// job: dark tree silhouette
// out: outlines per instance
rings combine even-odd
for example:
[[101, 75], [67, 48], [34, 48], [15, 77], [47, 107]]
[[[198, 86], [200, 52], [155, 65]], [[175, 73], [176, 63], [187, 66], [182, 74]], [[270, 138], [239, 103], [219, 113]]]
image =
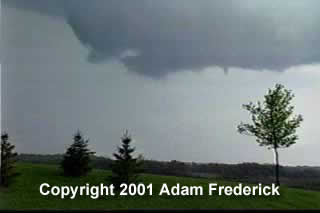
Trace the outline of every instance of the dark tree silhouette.
[[134, 183], [138, 182], [138, 174], [142, 172], [142, 161], [143, 161], [141, 156], [140, 154], [138, 158], [134, 158], [132, 155], [136, 148], [132, 148], [131, 145], [132, 139], [127, 130], [126, 131], [121, 139], [121, 147], [118, 147], [118, 152], [113, 154], [115, 158], [115, 159], [112, 165], [112, 173], [111, 177], [109, 177], [116, 188], [117, 189], [119, 188], [120, 184], [125, 183], [127, 184]]
[[275, 165], [276, 184], [280, 186], [279, 175], [279, 158], [278, 149], [282, 148], [286, 148], [297, 142], [298, 137], [296, 131], [303, 119], [301, 115], [294, 116], [293, 113], [294, 107], [290, 105], [290, 103], [294, 96], [290, 90], [285, 89], [283, 85], [279, 84], [276, 84], [275, 89], [269, 89], [267, 94], [264, 97], [264, 101], [262, 102], [258, 101], [256, 105], [250, 102], [249, 104], [243, 105], [243, 108], [250, 112], [252, 124], [247, 124], [241, 123], [238, 127], [238, 131], [239, 133], [251, 136], [255, 136], [257, 143], [261, 146], [265, 146], [269, 149], [273, 149], [275, 154], [276, 167]]
[[72, 176], [77, 177], [87, 175], [92, 169], [90, 165], [91, 160], [91, 156], [96, 153], [91, 151], [88, 148], [88, 144], [89, 140], [87, 139], [85, 140], [82, 135], [80, 131], [78, 130], [74, 136], [74, 141], [67, 150], [63, 157], [63, 159], [61, 162], [61, 166], [66, 176]]
[[18, 173], [14, 171], [16, 170], [15, 169], [14, 165], [16, 161], [17, 154], [18, 153], [14, 152], [15, 146], [8, 142], [9, 138], [8, 134], [4, 132], [1, 136], [1, 161], [0, 180], [0, 184], [3, 186], [8, 187], [14, 178], [14, 177], [18, 175]]

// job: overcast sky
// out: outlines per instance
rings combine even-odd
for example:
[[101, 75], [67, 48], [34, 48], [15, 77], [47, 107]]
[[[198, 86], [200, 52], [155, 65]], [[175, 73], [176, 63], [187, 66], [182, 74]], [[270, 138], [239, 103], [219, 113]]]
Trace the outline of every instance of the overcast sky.
[[281, 150], [280, 162], [287, 165], [319, 165], [320, 138], [318, 116], [320, 105], [320, 40], [319, 15], [320, 0], [293, 1], [289, 0], [229, 0], [164, 0], [160, 1], [76, 0], [27, 0], [2, 0], [2, 42], [1, 46], [2, 74], [1, 80], [2, 98], [2, 127], [9, 133], [19, 152], [28, 153], [62, 153], [72, 141], [72, 136], [78, 128], [90, 139], [90, 147], [100, 155], [111, 157], [125, 128], [131, 132], [138, 152], [143, 154], [147, 159], [234, 163], [249, 162], [273, 163], [273, 152], [257, 145], [254, 139], [237, 133], [236, 126], [242, 121], [249, 121], [249, 115], [240, 105], [253, 101], [261, 100], [267, 89], [280, 82], [297, 95], [293, 103], [296, 107], [296, 113], [302, 114], [305, 120], [298, 132], [300, 140], [289, 149]]

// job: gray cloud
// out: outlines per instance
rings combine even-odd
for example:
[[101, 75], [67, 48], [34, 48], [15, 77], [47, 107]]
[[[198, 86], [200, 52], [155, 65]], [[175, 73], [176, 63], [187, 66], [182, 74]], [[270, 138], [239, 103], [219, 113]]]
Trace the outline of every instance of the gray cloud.
[[[8, 132], [19, 153], [62, 153], [72, 141], [72, 134], [79, 128], [90, 140], [90, 147], [100, 155], [112, 156], [123, 130], [127, 128], [132, 133], [138, 153], [142, 153], [147, 159], [230, 163], [249, 162], [272, 163], [273, 153], [258, 146], [253, 138], [240, 135], [236, 131], [236, 127], [240, 121], [249, 121], [248, 113], [241, 109], [241, 105], [250, 101], [261, 100], [267, 89], [280, 82], [293, 90], [296, 96], [293, 103], [296, 107], [296, 113], [303, 115], [305, 120], [298, 132], [301, 140], [290, 149], [281, 150], [281, 163], [293, 165], [319, 165], [318, 150], [319, 150], [318, 121], [315, 115], [320, 106], [320, 101], [317, 95], [320, 91], [320, 66], [295, 66], [283, 73], [275, 72], [256, 72], [238, 68], [230, 69], [230, 75], [226, 76], [217, 68], [211, 67], [201, 72], [175, 72], [168, 77], [155, 81], [126, 71], [123, 65], [116, 60], [110, 60], [103, 64], [91, 64], [85, 59], [87, 51], [74, 35], [66, 20], [71, 24], [71, 13], [65, 13], [74, 2], [67, 6], [54, 0], [55, 5], [45, 9], [47, 4], [42, 4], [43, 9], [32, 9], [33, 0], [20, 1], [19, 9], [13, 4], [15, 0], [8, 0], [2, 14], [4, 60], [1, 77], [2, 105], [2, 128]], [[311, 29], [316, 27], [316, 3], [313, 8], [304, 1], [291, 1], [290, 9], [277, 10], [272, 8], [285, 8], [281, 0], [277, 4], [271, 6], [269, 1], [253, 5], [245, 4], [249, 1], [238, 1], [243, 5], [232, 4], [233, 15], [247, 12], [252, 16], [257, 16], [249, 23], [265, 23], [260, 28], [272, 33], [272, 26], [279, 26], [276, 35], [284, 40], [279, 47], [284, 51], [283, 45], [290, 42], [290, 51], [286, 50], [287, 54], [313, 55], [318, 51], [316, 33]], [[108, 60], [107, 54], [97, 47], [92, 48], [94, 33], [79, 35], [89, 49], [94, 50], [90, 59], [97, 62]], [[144, 49], [138, 44], [109, 54], [109, 59], [117, 57], [123, 59], [141, 54]], [[79, 28], [95, 29], [90, 24], [95, 18], [81, 18]], [[192, 64], [187, 59], [181, 67], [204, 67], [213, 62]], [[199, 5], [190, 9], [185, 6], [174, 13], [180, 16], [182, 10], [190, 12], [204, 9]], [[140, 73], [155, 77], [166, 74], [161, 70], [156, 73], [140, 69]], [[208, 23], [198, 24], [187, 30], [192, 31], [203, 29]], [[234, 41], [233, 48], [242, 44], [229, 33], [227, 39]], [[89, 16], [94, 11], [107, 10], [101, 7], [97, 9], [88, 9], [84, 16]], [[145, 34], [150, 38], [158, 35], [154, 32], [144, 31], [154, 35]], [[192, 45], [205, 45], [195, 39]], [[193, 21], [199, 15], [189, 15]], [[265, 52], [269, 44], [263, 43]], [[176, 55], [175, 51], [169, 51], [169, 55]], [[221, 11], [217, 17], [222, 16], [226, 13]], [[253, 36], [246, 41], [255, 41]], [[24, 2], [28, 2], [27, 6], [20, 5]], [[221, 6], [218, 11], [227, 9]], [[304, 51], [292, 51], [297, 48]], [[301, 11], [308, 11], [302, 16]], [[73, 14], [73, 21], [78, 19]], [[157, 38], [164, 38], [164, 33]], [[240, 54], [236, 57], [246, 57]], [[113, 22], [121, 23], [118, 19]], [[142, 21], [135, 21], [144, 25]], [[270, 37], [270, 33], [263, 40]], [[157, 9], [162, 7], [154, 5]], [[236, 36], [240, 33], [232, 33]]]
[[2, 0], [5, 6], [28, 9], [55, 17], [61, 17], [65, 19], [77, 37], [89, 50], [88, 60], [93, 63], [100, 63], [113, 58], [121, 60], [130, 70], [149, 76], [158, 77], [173, 72], [185, 70], [199, 70], [211, 66], [248, 68], [257, 70], [266, 69], [280, 71], [291, 66], [320, 62], [320, 30], [319, 26], [320, 15], [317, 10], [320, 6], [320, 2], [316, 0], [295, 1], [285, 0], [276, 0], [271, 2], [267, 0], [252, 1], [248, 0], [239, 1], [235, 0], [202, 0], [198, 1], [190, 0], [165, 0], [159, 1], [141, 0], [137, 1], [125, 0], [110, 0], [106, 1], [96, 0], [87, 1], [83, 0], [54, 1], [32, 0], [25, 1], [13, 0]]

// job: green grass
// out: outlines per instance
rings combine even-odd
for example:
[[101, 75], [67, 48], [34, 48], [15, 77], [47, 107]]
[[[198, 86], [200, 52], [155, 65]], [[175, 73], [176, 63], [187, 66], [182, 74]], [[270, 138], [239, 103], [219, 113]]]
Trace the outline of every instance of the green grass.
[[105, 196], [97, 200], [93, 200], [86, 196], [79, 196], [72, 200], [68, 198], [63, 200], [58, 197], [50, 196], [42, 196], [39, 192], [39, 185], [46, 182], [52, 185], [68, 185], [79, 186], [88, 183], [91, 185], [98, 185], [101, 183], [109, 184], [104, 181], [110, 172], [102, 170], [95, 170], [86, 177], [78, 178], [65, 177], [61, 176], [61, 171], [57, 166], [33, 164], [19, 163], [16, 168], [21, 174], [13, 185], [8, 189], [0, 188], [0, 209], [37, 209], [41, 208], [48, 209], [106, 209], [163, 208], [191, 208], [195, 209], [218, 208], [280, 208], [284, 209], [307, 208], [320, 208], [320, 192], [308, 191], [281, 187], [281, 196], [267, 197], [252, 196], [248, 197], [242, 196], [219, 196], [215, 195], [209, 196], [206, 189], [203, 196], [191, 196], [187, 197], [177, 196], [161, 196], [156, 195], [160, 190], [160, 186], [164, 183], [171, 185], [178, 183], [182, 185], [200, 185], [207, 189], [209, 183], [213, 183], [218, 182], [219, 185], [235, 185], [239, 183], [224, 182], [211, 179], [204, 179], [147, 175], [142, 175], [142, 179], [145, 184], [153, 183], [153, 196], [114, 197], [110, 196]]

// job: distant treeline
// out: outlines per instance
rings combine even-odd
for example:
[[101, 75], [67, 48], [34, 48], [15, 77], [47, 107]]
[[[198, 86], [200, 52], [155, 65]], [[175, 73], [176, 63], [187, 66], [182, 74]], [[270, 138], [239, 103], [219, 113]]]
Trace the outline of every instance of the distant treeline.
[[[164, 175], [210, 178], [240, 181], [251, 183], [264, 183], [268, 184], [274, 182], [274, 168], [272, 164], [245, 163], [235, 164], [205, 163], [187, 163], [174, 160], [170, 161], [166, 161], [144, 160], [144, 173]], [[286, 185], [293, 187], [316, 190], [320, 190], [320, 167], [300, 166], [292, 167], [294, 166], [281, 166], [281, 170], [280, 177], [282, 182]], [[23, 162], [50, 164], [59, 164], [63, 158], [63, 155], [59, 154], [48, 155], [30, 154], [18, 154], [18, 161]], [[92, 167], [98, 169], [111, 169], [112, 159], [96, 156], [92, 156]]]

